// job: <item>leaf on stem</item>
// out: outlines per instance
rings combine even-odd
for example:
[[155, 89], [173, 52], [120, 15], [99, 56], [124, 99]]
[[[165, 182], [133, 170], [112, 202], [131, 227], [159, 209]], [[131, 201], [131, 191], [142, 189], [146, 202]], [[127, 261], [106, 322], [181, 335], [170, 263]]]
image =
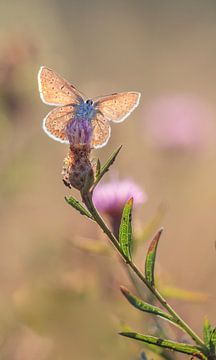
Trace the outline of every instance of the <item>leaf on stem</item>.
[[203, 329], [203, 335], [204, 343], [209, 347], [211, 336], [211, 334], [212, 330], [211, 325], [208, 319], [206, 317], [204, 322]]
[[81, 213], [81, 214], [86, 216], [90, 219], [94, 221], [94, 218], [93, 217], [88, 210], [87, 210], [83, 207], [79, 201], [72, 197], [67, 198], [66, 196], [65, 198], [66, 202], [70, 205], [75, 209]]
[[212, 329], [210, 341], [209, 346], [211, 353], [213, 353], [215, 356], [216, 358], [216, 328], [215, 328], [213, 329]]
[[207, 359], [203, 353], [201, 352], [199, 348], [188, 344], [174, 342], [169, 340], [159, 338], [147, 335], [143, 335], [135, 332], [121, 332], [120, 335], [137, 340], [141, 341], [145, 343], [155, 345], [164, 348], [187, 354], [201, 359], [206, 360]]
[[216, 350], [216, 328], [212, 328], [212, 327], [208, 319], [206, 318], [204, 322], [203, 331], [203, 335], [204, 341], [206, 345], [211, 352], [215, 354]]
[[216, 349], [216, 329], [215, 327], [212, 331], [211, 337], [211, 341], [212, 343], [215, 347]]
[[173, 322], [173, 320], [172, 316], [166, 313], [159, 308], [150, 304], [147, 303], [135, 296], [131, 294], [127, 288], [123, 286], [121, 286], [120, 289], [123, 294], [129, 302], [131, 304], [136, 308], [142, 311], [156, 315], [161, 317], [172, 322]]
[[133, 197], [126, 202], [122, 214], [121, 222], [119, 230], [119, 240], [121, 248], [124, 254], [127, 258], [127, 259], [131, 260], [131, 251], [132, 231], [132, 213], [133, 201]]
[[155, 261], [157, 248], [160, 237], [163, 230], [163, 228], [161, 228], [156, 234], [153, 239], [148, 249], [148, 250], [145, 263], [145, 275], [146, 279], [150, 285], [154, 286], [155, 281], [154, 280], [154, 275]]
[[[93, 185], [93, 190], [102, 178], [106, 172], [108, 172], [110, 167], [114, 162], [116, 158], [122, 147], [122, 144], [110, 157], [105, 164], [101, 167], [99, 160], [98, 160], [97, 164], [96, 173], [96, 179]], [[100, 169], [100, 171], [97, 170]]]
[[101, 172], [101, 164], [99, 159], [97, 160], [96, 171], [96, 180], [98, 178]]

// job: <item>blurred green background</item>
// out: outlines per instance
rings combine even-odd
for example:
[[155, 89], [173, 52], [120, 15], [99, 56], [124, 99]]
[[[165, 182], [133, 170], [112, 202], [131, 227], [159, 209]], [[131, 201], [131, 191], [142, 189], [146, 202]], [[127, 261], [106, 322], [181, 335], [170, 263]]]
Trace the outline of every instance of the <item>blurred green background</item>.
[[[138, 359], [141, 346], [116, 335], [124, 320], [135, 329], [142, 331], [144, 318], [128, 305], [119, 293], [119, 285], [127, 283], [127, 277], [117, 259], [82, 251], [73, 246], [73, 239], [89, 238], [100, 241], [101, 233], [97, 228], [66, 205], [64, 198], [68, 193], [61, 180], [62, 161], [67, 152], [67, 147], [48, 138], [41, 128], [42, 119], [50, 109], [40, 101], [37, 85], [37, 73], [40, 66], [45, 65], [53, 69], [69, 80], [89, 97], [107, 94], [117, 91], [136, 90], [142, 93], [140, 106], [123, 124], [113, 125], [111, 139], [106, 147], [93, 153], [104, 161], [119, 144], [125, 145], [114, 167], [122, 179], [129, 177], [143, 187], [148, 195], [148, 202], [134, 215], [137, 226], [142, 229], [155, 214], [162, 203], [166, 210], [161, 223], [166, 228], [159, 248], [158, 271], [166, 283], [210, 295], [207, 302], [190, 302], [171, 299], [178, 311], [199, 333], [205, 314], [215, 322], [215, 297], [216, 253], [215, 249], [216, 229], [215, 213], [216, 209], [216, 70], [216, 1], [186, 0], [154, 0], [62, 1], [1, 0], [0, 5], [0, 190], [1, 197], [0, 208], [1, 241], [0, 262], [0, 343], [1, 359], [15, 360], [120, 359]], [[138, 255], [138, 263], [143, 266], [144, 247]], [[179, 125], [182, 120], [185, 125], [183, 131]], [[165, 125], [166, 120], [165, 137], [161, 135]]]

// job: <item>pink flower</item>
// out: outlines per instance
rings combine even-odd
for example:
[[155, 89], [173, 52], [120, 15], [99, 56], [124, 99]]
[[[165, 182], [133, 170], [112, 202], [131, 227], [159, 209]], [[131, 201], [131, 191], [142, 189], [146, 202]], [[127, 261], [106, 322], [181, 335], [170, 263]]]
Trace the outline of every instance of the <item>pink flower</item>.
[[118, 237], [118, 231], [120, 223], [122, 213], [125, 203], [133, 196], [135, 207], [140, 204], [144, 203], [147, 199], [146, 193], [135, 183], [131, 180], [127, 179], [123, 180], [119, 180], [113, 179], [108, 182], [99, 184], [95, 189], [93, 195], [93, 200], [95, 205], [98, 210], [109, 216], [111, 221], [114, 234]]
[[171, 95], [162, 96], [153, 101], [146, 106], [144, 112], [144, 119], [148, 136], [150, 136], [155, 144], [161, 148], [182, 150], [185, 149], [196, 149], [202, 147], [206, 142], [210, 133], [210, 124], [213, 118], [213, 110], [209, 104], [192, 95], [184, 94], [176, 94]]

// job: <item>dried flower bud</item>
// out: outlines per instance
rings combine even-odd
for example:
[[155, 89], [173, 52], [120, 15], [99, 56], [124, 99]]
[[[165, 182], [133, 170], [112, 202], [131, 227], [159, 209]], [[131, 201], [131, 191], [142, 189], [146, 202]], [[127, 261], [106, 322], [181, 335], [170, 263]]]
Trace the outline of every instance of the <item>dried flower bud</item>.
[[67, 187], [73, 187], [79, 190], [82, 190], [86, 183], [87, 177], [92, 177], [93, 180], [93, 174], [94, 174], [92, 165], [89, 159], [90, 151], [91, 150], [89, 145], [85, 145], [73, 146], [71, 144], [69, 152], [67, 156], [64, 160], [62, 173], [63, 177], [63, 181]]
[[69, 142], [72, 146], [88, 145], [91, 143], [92, 137], [92, 127], [91, 123], [88, 119], [84, 118], [74, 118], [73, 120], [69, 122], [66, 129], [67, 135]]

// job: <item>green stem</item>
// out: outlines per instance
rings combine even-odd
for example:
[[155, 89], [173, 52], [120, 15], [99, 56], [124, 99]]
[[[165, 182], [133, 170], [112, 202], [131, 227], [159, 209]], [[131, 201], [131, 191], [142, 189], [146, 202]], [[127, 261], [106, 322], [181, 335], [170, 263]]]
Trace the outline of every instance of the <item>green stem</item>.
[[203, 341], [201, 339], [184, 321], [167, 302], [155, 287], [151, 286], [147, 281], [145, 277], [142, 273], [133, 262], [126, 257], [122, 250], [118, 241], [114, 235], [110, 230], [100, 215], [97, 211], [92, 201], [92, 195], [89, 193], [83, 195], [82, 193], [83, 201], [97, 223], [108, 237], [120, 255], [123, 259], [139, 278], [147, 287], [160, 303], [172, 316], [175, 323], [179, 326], [194, 340], [196, 344], [200, 346], [205, 354], [209, 352]]
[[[128, 265], [125, 261], [125, 260], [121, 258], [122, 265], [123, 265], [128, 276], [137, 293], [142, 300], [144, 300], [143, 298], [143, 294], [141, 290], [139, 285], [142, 285], [138, 283], [136, 274], [133, 271]], [[111, 225], [112, 233], [114, 236], [118, 241], [119, 243], [119, 231], [121, 220], [121, 216], [115, 216], [111, 221]], [[160, 336], [162, 336], [166, 337], [163, 329], [161, 325], [160, 324], [160, 319], [159, 321], [158, 317], [153, 317], [152, 321], [153, 321], [156, 327], [160, 334]], [[152, 294], [153, 293], [149, 292], [151, 295], [152, 297]]]

